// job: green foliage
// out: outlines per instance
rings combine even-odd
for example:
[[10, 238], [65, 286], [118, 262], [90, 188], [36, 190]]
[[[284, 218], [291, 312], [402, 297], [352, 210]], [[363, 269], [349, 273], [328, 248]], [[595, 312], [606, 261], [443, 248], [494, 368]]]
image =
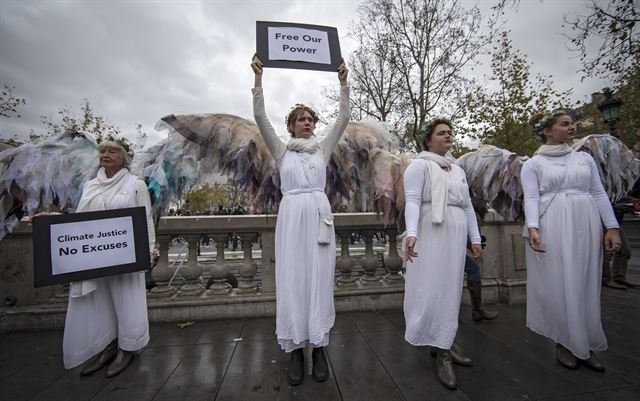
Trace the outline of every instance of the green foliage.
[[469, 81], [464, 72], [464, 68], [473, 64], [476, 57], [490, 41], [495, 29], [490, 23], [488, 29], [484, 29], [484, 21], [477, 7], [467, 8], [458, 0], [367, 0], [359, 8], [360, 19], [352, 29], [350, 35], [359, 41], [359, 47], [351, 56], [352, 109], [361, 116], [388, 121], [392, 132], [398, 133], [401, 149], [422, 149], [416, 136], [420, 128], [435, 115], [454, 116], [457, 111], [450, 108]]
[[620, 112], [620, 121], [618, 125], [618, 129], [620, 137], [627, 146], [631, 148], [636, 147], [640, 140], [640, 55], [638, 55], [630, 68], [621, 75], [616, 90], [619, 97], [623, 102]]
[[[502, 32], [491, 53], [491, 74], [485, 77], [484, 86], [479, 86], [464, 97], [460, 106], [462, 119], [467, 122], [458, 130], [482, 142], [500, 147], [522, 155], [530, 155], [541, 145], [532, 132], [532, 128], [528, 123], [532, 114], [554, 109], [568, 105], [571, 91], [560, 92], [555, 89], [550, 77], [539, 75], [532, 79], [530, 75], [530, 64], [521, 52], [513, 48], [507, 32]], [[496, 89], [489, 89], [492, 85]]]
[[76, 118], [73, 107], [65, 106], [59, 109], [57, 113], [60, 118], [60, 122], [55, 122], [50, 118], [45, 116], [41, 116], [41, 121], [45, 128], [44, 134], [36, 134], [32, 133], [30, 136], [31, 141], [35, 142], [41, 139], [51, 137], [58, 136], [67, 131], [78, 132], [87, 132], [94, 136], [99, 142], [105, 139], [113, 140], [113, 138], [118, 138], [122, 136], [120, 128], [115, 125], [108, 123], [104, 117], [97, 114], [90, 105], [89, 101], [85, 97], [81, 105], [81, 118]]
[[15, 87], [4, 84], [3, 83], [0, 98], [0, 117], [10, 118], [14, 116], [20, 119], [20, 115], [17, 111], [18, 106], [26, 104], [26, 100], [23, 98], [16, 97], [13, 92]]
[[220, 184], [216, 183], [212, 185], [206, 183], [198, 189], [194, 189], [184, 195], [184, 199], [188, 204], [184, 207], [194, 214], [199, 213], [201, 214], [208, 210], [213, 211], [217, 210], [218, 205], [222, 205], [225, 209], [234, 209], [241, 206], [247, 211], [249, 207], [249, 198], [246, 190], [241, 189], [238, 181], [234, 180], [229, 180], [228, 184]]
[[[608, 78], [612, 76], [617, 80], [626, 74], [628, 68], [633, 64], [634, 60], [640, 52], [640, 35], [637, 30], [640, 20], [640, 0], [591, 0], [588, 15], [580, 15], [572, 19], [565, 18], [564, 28], [570, 31], [564, 34], [568, 39], [572, 50], [578, 53], [582, 64], [583, 78], [596, 75]], [[594, 43], [598, 43], [596, 52], [591, 50]]]

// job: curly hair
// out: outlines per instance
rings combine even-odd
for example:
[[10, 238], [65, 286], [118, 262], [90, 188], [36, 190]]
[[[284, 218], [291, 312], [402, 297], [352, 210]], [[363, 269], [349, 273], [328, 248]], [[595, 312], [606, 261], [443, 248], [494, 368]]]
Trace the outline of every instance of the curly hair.
[[294, 133], [291, 127], [292, 123], [297, 119], [299, 115], [305, 112], [305, 111], [309, 113], [313, 119], [315, 125], [319, 120], [317, 113], [311, 108], [301, 103], [298, 103], [291, 108], [286, 117], [285, 120], [288, 132], [290, 133], [293, 138]]
[[433, 134], [435, 127], [440, 124], [445, 124], [453, 131], [454, 127], [450, 119], [443, 117], [437, 117], [427, 122], [423, 127], [418, 134], [418, 141], [421, 147], [422, 146], [424, 150], [428, 150], [427, 142], [429, 142]]
[[544, 129], [550, 129], [557, 121], [558, 117], [566, 115], [570, 115], [569, 111], [565, 109], [556, 109], [547, 114], [539, 112], [535, 114], [529, 119], [529, 123], [533, 128], [534, 133], [542, 143], [546, 142], [544, 135]]

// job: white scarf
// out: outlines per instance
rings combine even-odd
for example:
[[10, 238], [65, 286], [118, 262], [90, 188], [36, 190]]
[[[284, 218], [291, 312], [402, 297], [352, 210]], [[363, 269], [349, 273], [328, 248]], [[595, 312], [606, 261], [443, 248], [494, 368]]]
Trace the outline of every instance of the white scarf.
[[[88, 181], [83, 189], [82, 196], [75, 212], [99, 211], [109, 209], [126, 207], [135, 204], [135, 182], [137, 177], [129, 173], [128, 169], [124, 168], [120, 169], [112, 178], [107, 178], [104, 168], [100, 168], [95, 179]], [[79, 282], [71, 282], [69, 292], [71, 297], [79, 297], [89, 294], [97, 288], [97, 284], [96, 280], [86, 280]], [[114, 196], [117, 194], [127, 194], [130, 196]]]
[[287, 149], [297, 152], [313, 153], [320, 148], [316, 139], [317, 138], [291, 138], [287, 144]]
[[565, 143], [557, 145], [541, 145], [535, 153], [537, 155], [556, 157], [557, 156], [562, 156], [572, 151], [573, 150], [568, 144]]
[[427, 166], [431, 187], [432, 219], [432, 223], [440, 224], [444, 221], [444, 217], [448, 199], [448, 175], [442, 168], [450, 168], [453, 160], [449, 158], [427, 151], [419, 153], [418, 158], [427, 160]]

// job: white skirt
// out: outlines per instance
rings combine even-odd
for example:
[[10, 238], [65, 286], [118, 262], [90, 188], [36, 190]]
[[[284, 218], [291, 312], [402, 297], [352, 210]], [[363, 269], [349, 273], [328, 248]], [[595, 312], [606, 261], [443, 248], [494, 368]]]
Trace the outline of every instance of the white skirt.
[[602, 224], [594, 199], [588, 194], [574, 195], [558, 194], [547, 210], [540, 223], [540, 237], [546, 253], [539, 253], [526, 246], [527, 279], [527, 327], [534, 331], [568, 348], [577, 358], [588, 359], [590, 350], [601, 351], [607, 349], [607, 342], [601, 325], [601, 306], [600, 299], [603, 250]]
[[111, 342], [117, 338], [119, 348], [128, 351], [136, 351], [142, 349], [149, 341], [149, 330], [144, 273], [136, 272], [97, 279], [97, 289], [88, 294], [80, 297], [69, 297], [69, 301], [64, 331], [63, 344], [63, 356], [65, 368], [70, 369], [83, 363], [100, 352]]
[[280, 205], [277, 221], [275, 241], [276, 253], [276, 333], [278, 342], [284, 351], [289, 352], [304, 346], [306, 341], [317, 347], [329, 345], [329, 332], [335, 322], [334, 293], [334, 284], [336, 248], [334, 235], [328, 244], [320, 245], [318, 241], [320, 220], [313, 193], [302, 193], [284, 197]]
[[444, 349], [450, 349], [457, 331], [459, 310], [463, 285], [465, 255], [468, 231], [466, 216], [462, 208], [447, 206], [444, 223], [436, 225], [432, 223], [431, 203], [422, 203], [421, 208], [418, 237], [415, 248], [418, 255], [413, 262], [407, 262], [405, 285], [404, 310], [406, 325], [405, 340], [416, 346], [432, 346]]

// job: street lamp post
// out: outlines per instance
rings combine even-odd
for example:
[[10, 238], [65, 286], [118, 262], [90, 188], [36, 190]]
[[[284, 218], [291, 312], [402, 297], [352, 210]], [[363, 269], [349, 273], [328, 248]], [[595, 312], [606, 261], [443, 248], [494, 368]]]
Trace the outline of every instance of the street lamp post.
[[603, 94], [605, 95], [605, 99], [598, 104], [598, 109], [602, 112], [604, 122], [609, 125], [611, 131], [610, 134], [615, 137], [619, 137], [616, 127], [616, 125], [619, 120], [619, 112], [623, 102], [614, 95], [610, 88], [603, 88]]

